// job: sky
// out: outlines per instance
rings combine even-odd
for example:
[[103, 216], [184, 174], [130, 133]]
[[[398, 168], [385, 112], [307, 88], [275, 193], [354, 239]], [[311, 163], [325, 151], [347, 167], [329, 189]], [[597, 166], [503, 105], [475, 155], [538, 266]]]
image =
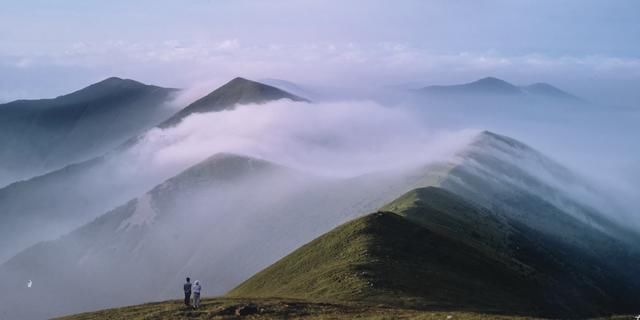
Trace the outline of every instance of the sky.
[[185, 1], [156, 0], [124, 1], [69, 0], [65, 1], [32, 0], [14, 1], [0, 0], [0, 102], [21, 98], [45, 98], [67, 93], [110, 76], [124, 77], [158, 85], [184, 88], [203, 83], [214, 87], [236, 76], [242, 76], [254, 79], [277, 78], [304, 84], [341, 87], [416, 86], [465, 82], [488, 76], [496, 76], [517, 84], [548, 82], [594, 101], [628, 105], [640, 100], [640, 1], [579, 0], [541, 1], [526, 0], [392, 1], [364, 0], [340, 1], [298, 0], [248, 1], [201, 0]]

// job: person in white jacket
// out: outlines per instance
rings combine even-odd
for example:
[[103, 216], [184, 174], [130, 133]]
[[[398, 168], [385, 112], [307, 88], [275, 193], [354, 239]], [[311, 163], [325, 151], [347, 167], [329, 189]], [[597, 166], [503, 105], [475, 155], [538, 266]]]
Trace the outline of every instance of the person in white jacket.
[[192, 287], [193, 301], [193, 308], [195, 309], [199, 308], [200, 304], [201, 285], [200, 284], [199, 280], [197, 280], [193, 283]]

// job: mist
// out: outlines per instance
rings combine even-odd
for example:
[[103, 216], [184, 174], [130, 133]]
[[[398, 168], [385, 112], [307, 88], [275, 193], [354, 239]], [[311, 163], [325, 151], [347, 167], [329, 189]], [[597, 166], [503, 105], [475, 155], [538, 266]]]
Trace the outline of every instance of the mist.
[[[481, 130], [493, 131], [524, 141], [585, 179], [576, 188], [583, 190], [595, 187], [596, 192], [575, 192], [578, 201], [591, 204], [620, 222], [627, 219], [639, 227], [640, 221], [636, 211], [639, 186], [632, 173], [639, 172], [640, 155], [635, 147], [635, 138], [639, 133], [635, 124], [640, 115], [634, 110], [611, 110], [596, 106], [576, 106], [557, 104], [516, 104], [498, 99], [478, 105], [455, 105], [391, 90], [380, 93], [372, 100], [337, 100], [333, 98], [326, 102], [307, 103], [282, 100], [264, 104], [241, 105], [232, 110], [191, 115], [174, 127], [154, 128], [140, 136], [135, 144], [123, 150], [111, 152], [97, 163], [68, 179], [52, 180], [47, 183], [63, 183], [76, 192], [51, 195], [58, 205], [48, 211], [59, 212], [60, 218], [32, 231], [16, 233], [16, 241], [2, 247], [0, 258], [6, 258], [39, 241], [54, 239], [88, 222], [112, 208], [140, 195], [173, 176], [216, 153], [232, 153], [263, 159], [315, 176], [329, 178], [347, 178], [448, 161], [472, 142]], [[193, 88], [182, 90], [166, 107], [189, 103], [201, 96], [207, 86], [202, 84]], [[550, 177], [547, 182], [567, 188], [566, 182]], [[544, 177], [544, 169], [534, 174]]]
[[[408, 98], [402, 98], [403, 105], [421, 115], [422, 119], [434, 129], [443, 128], [453, 130], [471, 127], [484, 129], [514, 138], [532, 147], [551, 160], [567, 168], [583, 180], [577, 188], [596, 188], [601, 195], [606, 194], [607, 200], [600, 199], [600, 208], [606, 207], [623, 221], [630, 219], [637, 228], [640, 218], [637, 212], [639, 183], [635, 175], [640, 169], [640, 153], [636, 137], [640, 136], [640, 130], [636, 125], [640, 115], [640, 110], [633, 108], [621, 108], [589, 102], [574, 104], [550, 101], [532, 102], [514, 101], [498, 97], [460, 104], [415, 95]], [[582, 202], [591, 202], [600, 195], [580, 196]], [[537, 176], [543, 173], [532, 168]], [[559, 186], [565, 183], [555, 181]]]
[[[120, 148], [92, 161], [72, 166], [26, 182], [9, 186], [4, 192], [8, 197], [3, 204], [7, 209], [5, 243], [0, 249], [0, 260], [4, 260], [23, 249], [40, 241], [54, 239], [88, 222], [114, 207], [142, 194], [167, 179], [216, 153], [234, 153], [263, 159], [314, 175], [330, 177], [351, 177], [378, 171], [446, 159], [471, 140], [475, 130], [431, 130], [407, 110], [385, 107], [370, 101], [308, 104], [282, 100], [267, 104], [238, 106], [235, 110], [204, 114], [195, 114], [185, 119], [176, 126], [164, 129], [155, 128], [140, 136], [135, 144], [124, 149]], [[177, 97], [178, 101], [189, 101], [193, 99], [192, 91], [186, 90], [183, 96]], [[38, 193], [40, 201], [26, 201]], [[45, 218], [40, 214], [45, 211], [49, 213]], [[58, 185], [66, 185], [62, 190]]]
[[[229, 110], [190, 115], [173, 127], [152, 129], [138, 137], [135, 144], [112, 152], [73, 179], [83, 201], [77, 204], [74, 198], [62, 199], [64, 211], [76, 213], [28, 236], [30, 242], [14, 242], [10, 254], [41, 240], [55, 240], [31, 247], [6, 262], [0, 270], [0, 278], [13, 280], [4, 284], [6, 292], [19, 289], [25, 279], [33, 280], [34, 290], [22, 292], [43, 301], [41, 309], [29, 311], [19, 294], [17, 303], [27, 319], [120, 305], [173, 298], [176, 284], [187, 274], [207, 284], [208, 294], [223, 294], [243, 280], [315, 237], [348, 220], [374, 211], [413, 188], [439, 183], [430, 177], [436, 166], [444, 164], [464, 164], [466, 154], [485, 128], [520, 139], [542, 152], [502, 153], [500, 149], [482, 149], [486, 154], [513, 164], [545, 185], [536, 186], [472, 161], [468, 167], [489, 177], [531, 192], [577, 216], [594, 208], [618, 224], [627, 221], [625, 228], [638, 228], [638, 217], [633, 211], [633, 188], [617, 179], [609, 179], [606, 185], [590, 184], [608, 173], [581, 162], [562, 135], [549, 135], [552, 130], [578, 112], [581, 121], [597, 122], [600, 110], [580, 110], [570, 105], [558, 110], [558, 105], [516, 105], [498, 100], [465, 108], [427, 99], [389, 95], [381, 99], [336, 101], [311, 103], [280, 100], [263, 104], [238, 105]], [[80, 279], [78, 288], [101, 287], [95, 296], [84, 297], [79, 306], [69, 305], [70, 298], [59, 294], [56, 288], [73, 279]], [[577, 127], [574, 139], [590, 140], [595, 137], [587, 125]], [[192, 101], [200, 89], [184, 90], [178, 101]], [[552, 157], [547, 157], [548, 151], [569, 149]], [[618, 156], [633, 159], [635, 153], [629, 152]], [[605, 132], [614, 134], [613, 127], [604, 127]], [[127, 270], [126, 275], [116, 274], [114, 270]], [[604, 145], [588, 144], [596, 150]], [[620, 141], [632, 141], [620, 135]], [[533, 137], [534, 143], [522, 138]], [[598, 161], [608, 162], [603, 155]]]
[[183, 120], [176, 128], [151, 130], [130, 153], [138, 157], [137, 161], [159, 168], [180, 168], [218, 152], [228, 152], [258, 157], [315, 174], [347, 177], [394, 168], [445, 159], [467, 144], [478, 130], [432, 130], [408, 110], [387, 107], [368, 101], [351, 101], [335, 103], [297, 103], [285, 100], [272, 103], [240, 106], [232, 111], [193, 115]]
[[[53, 240], [35, 245], [7, 261], [0, 270], [3, 292], [15, 291], [41, 301], [40, 308], [26, 308], [27, 299], [11, 300], [10, 304], [17, 307], [8, 313], [23, 318], [36, 318], [172, 297], [174, 284], [190, 273], [207, 283], [210, 294], [222, 294], [244, 279], [300, 245], [345, 221], [375, 210], [406, 191], [406, 176], [394, 174], [414, 167], [448, 159], [469, 143], [478, 132], [474, 130], [431, 130], [408, 110], [387, 107], [368, 101], [311, 104], [281, 100], [271, 103], [255, 105], [240, 105], [230, 111], [191, 115], [174, 127], [151, 130], [126, 150], [112, 153], [76, 177], [77, 193], [64, 204], [67, 210], [86, 210], [47, 229], [38, 229], [38, 235], [30, 233], [30, 241]], [[78, 291], [87, 286], [101, 288], [77, 302], [58, 292], [57, 287], [68, 281], [78, 282]], [[26, 292], [20, 287], [25, 277], [36, 284]], [[93, 204], [89, 209], [79, 206], [85, 201]], [[84, 200], [80, 203], [73, 202], [79, 193]], [[18, 250], [25, 243], [20, 242], [10, 248]], [[127, 270], [126, 275], [113, 273], [123, 268]]]

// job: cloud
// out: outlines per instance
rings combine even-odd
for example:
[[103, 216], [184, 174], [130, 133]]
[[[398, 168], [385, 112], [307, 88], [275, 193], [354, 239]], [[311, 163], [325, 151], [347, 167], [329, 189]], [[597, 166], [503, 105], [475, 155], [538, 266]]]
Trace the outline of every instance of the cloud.
[[217, 152], [231, 152], [265, 159], [319, 175], [336, 176], [349, 176], [446, 159], [468, 143], [478, 131], [474, 130], [448, 131], [428, 129], [424, 123], [406, 110], [384, 107], [372, 102], [360, 101], [312, 104], [282, 100], [266, 104], [239, 106], [236, 110], [192, 115], [186, 118], [177, 126], [172, 128], [151, 130], [132, 152], [136, 154], [139, 162], [166, 170], [175, 171], [204, 159]]

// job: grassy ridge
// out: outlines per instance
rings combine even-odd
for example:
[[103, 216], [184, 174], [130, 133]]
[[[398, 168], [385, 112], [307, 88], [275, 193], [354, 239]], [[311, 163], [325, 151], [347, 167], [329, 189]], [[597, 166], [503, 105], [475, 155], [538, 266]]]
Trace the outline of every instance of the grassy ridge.
[[511, 314], [524, 310], [535, 310], [526, 292], [528, 288], [521, 276], [474, 248], [439, 235], [397, 214], [388, 212], [378, 212], [347, 223], [320, 237], [297, 250], [243, 283], [229, 293], [230, 297], [268, 297], [272, 296], [366, 302], [421, 309], [446, 308], [478, 312], [505, 312]]
[[[179, 300], [162, 302], [112, 309], [58, 318], [56, 320], [163, 320], [186, 319], [236, 319], [240, 318], [255, 319], [307, 319], [311, 320], [330, 319], [391, 319], [442, 320], [509, 319], [525, 319], [524, 317], [502, 316], [498, 315], [466, 312], [438, 311], [422, 311], [356, 303], [310, 301], [295, 299], [270, 298], [258, 299], [216, 298], [203, 300], [201, 309], [195, 310], [185, 307]], [[240, 310], [247, 310], [245, 315]]]

